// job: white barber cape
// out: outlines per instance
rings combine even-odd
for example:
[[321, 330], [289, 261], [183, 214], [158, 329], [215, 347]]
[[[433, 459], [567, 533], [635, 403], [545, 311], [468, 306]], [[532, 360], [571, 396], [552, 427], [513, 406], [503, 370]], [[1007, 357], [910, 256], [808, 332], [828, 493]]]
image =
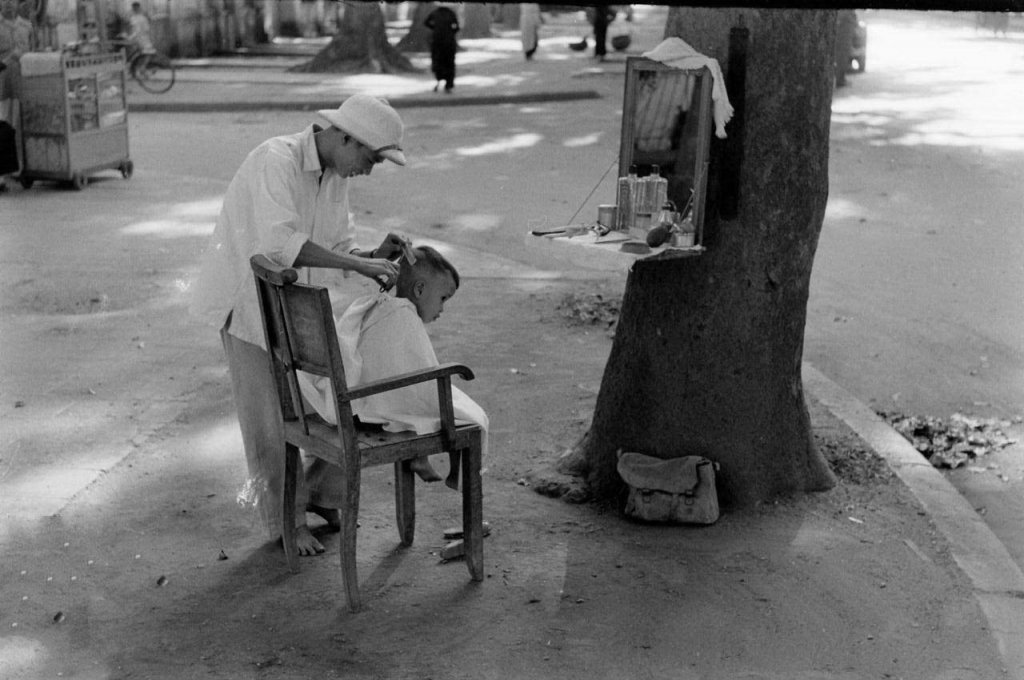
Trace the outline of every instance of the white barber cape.
[[[335, 323], [346, 377], [349, 387], [439, 365], [426, 329], [410, 300], [377, 293], [356, 299]], [[388, 432], [415, 431], [418, 435], [440, 431], [440, 421], [436, 381], [431, 381], [355, 400], [351, 404], [353, 412], [362, 422], [380, 424]], [[332, 424], [338, 423], [329, 379], [300, 372], [298, 378], [302, 395], [325, 420]], [[453, 385], [452, 390], [454, 412], [457, 424], [477, 424], [484, 430], [483, 453], [487, 454], [487, 430], [490, 422], [482, 408], [467, 395]]]

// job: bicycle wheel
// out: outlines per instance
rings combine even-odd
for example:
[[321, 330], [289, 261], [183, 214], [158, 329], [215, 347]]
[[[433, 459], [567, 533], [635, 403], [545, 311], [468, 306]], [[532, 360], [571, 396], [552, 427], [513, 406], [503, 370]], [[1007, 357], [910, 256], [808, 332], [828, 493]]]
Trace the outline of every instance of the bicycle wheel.
[[132, 60], [131, 74], [141, 87], [145, 90], [152, 93], [163, 93], [168, 91], [173, 85], [175, 81], [175, 68], [169, 59], [161, 54], [150, 54], [143, 68], [142, 65], [144, 55], [139, 55]]

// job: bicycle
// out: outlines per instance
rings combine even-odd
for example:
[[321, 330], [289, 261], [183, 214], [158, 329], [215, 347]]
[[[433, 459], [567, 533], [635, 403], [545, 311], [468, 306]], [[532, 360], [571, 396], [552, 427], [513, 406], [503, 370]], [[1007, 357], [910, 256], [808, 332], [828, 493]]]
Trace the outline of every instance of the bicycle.
[[176, 74], [175, 66], [167, 56], [157, 52], [147, 54], [142, 52], [132, 43], [128, 41], [115, 41], [114, 44], [125, 49], [127, 69], [129, 74], [139, 85], [142, 89], [150, 93], [161, 94], [166, 92], [174, 85]]

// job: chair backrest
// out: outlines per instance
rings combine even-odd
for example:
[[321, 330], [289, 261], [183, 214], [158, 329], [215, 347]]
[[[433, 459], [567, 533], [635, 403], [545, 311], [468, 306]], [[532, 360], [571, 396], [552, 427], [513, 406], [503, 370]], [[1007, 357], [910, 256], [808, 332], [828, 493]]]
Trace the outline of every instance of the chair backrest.
[[298, 370], [330, 378], [340, 431], [346, 449], [354, 445], [352, 427], [343, 427], [353, 422], [350, 404], [345, 395], [347, 388], [329, 295], [325, 288], [296, 283], [298, 276], [294, 269], [278, 266], [263, 255], [254, 255], [250, 260], [258, 292], [267, 348], [280, 399], [284, 421], [300, 420], [307, 435], [305, 412], [296, 374]]

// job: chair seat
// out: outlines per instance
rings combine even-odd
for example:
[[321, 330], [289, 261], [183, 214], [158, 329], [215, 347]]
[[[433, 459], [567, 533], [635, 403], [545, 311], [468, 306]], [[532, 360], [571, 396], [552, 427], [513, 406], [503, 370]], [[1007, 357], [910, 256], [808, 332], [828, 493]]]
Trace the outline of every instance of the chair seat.
[[[388, 432], [376, 427], [363, 427], [356, 430], [357, 441], [360, 452], [360, 466], [364, 468], [388, 464], [428, 455], [447, 452], [441, 432], [419, 435], [412, 431]], [[339, 464], [337, 442], [338, 428], [330, 424], [317, 414], [307, 414], [305, 420], [310, 434], [304, 434], [300, 421], [285, 422], [287, 438], [305, 451], [332, 463]], [[479, 443], [483, 431], [477, 424], [456, 425], [451, 449], [456, 451], [465, 449]]]

